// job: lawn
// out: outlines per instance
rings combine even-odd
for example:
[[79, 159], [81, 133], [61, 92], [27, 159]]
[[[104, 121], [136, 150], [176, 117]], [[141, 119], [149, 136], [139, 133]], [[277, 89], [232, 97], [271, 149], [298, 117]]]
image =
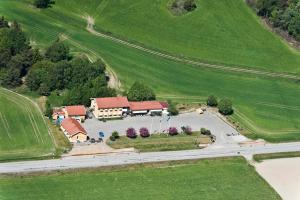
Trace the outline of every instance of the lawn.
[[105, 0], [90, 0], [68, 1], [58, 0], [57, 3], [61, 8], [67, 8], [76, 13], [88, 14], [94, 18], [96, 23], [96, 30], [108, 32], [118, 37], [126, 40], [140, 43], [150, 48], [157, 49], [175, 54], [199, 59], [207, 62], [222, 63], [255, 68], [262, 69], [270, 71], [300, 73], [300, 57], [299, 51], [294, 50], [285, 43], [276, 35], [270, 32], [250, 8], [246, 4], [244, 0], [196, 0], [198, 7], [195, 11], [183, 16], [173, 16], [168, 9], [168, 3], [173, 0], [154, 0], [156, 1], [142, 0], [111, 1]]
[[210, 137], [201, 135], [200, 133], [193, 133], [192, 135], [188, 135], [182, 134], [175, 136], [169, 136], [166, 134], [154, 134], [147, 138], [138, 137], [134, 139], [131, 139], [125, 136], [121, 136], [120, 138], [115, 141], [108, 140], [107, 143], [109, 145], [113, 148], [118, 149], [124, 148], [128, 148], [132, 147], [142, 152], [168, 151], [180, 150], [199, 149], [199, 144], [210, 144], [211, 142]]
[[0, 161], [15, 159], [27, 159], [31, 158], [47, 156], [51, 155], [55, 152], [55, 147], [51, 136], [48, 129], [46, 122], [42, 114], [38, 108], [33, 102], [28, 99], [6, 90], [0, 88], [0, 157]]
[[234, 200], [247, 199], [274, 200], [281, 199], [271, 187], [257, 174], [252, 166], [248, 165], [243, 158], [230, 158], [223, 159], [177, 162], [140, 166], [142, 165], [129, 166], [121, 168], [115, 168], [92, 170], [84, 170], [73, 172], [63, 172], [55, 174], [35, 176], [30, 176], [0, 177], [0, 199], [5, 200], [24, 200], [70, 199], [74, 200], [78, 199], [107, 199], [138, 200], [142, 199], [155, 200], [164, 200], [168, 199], [177, 200], [187, 199], [192, 200], [194, 199], [219, 200], [229, 199]]
[[260, 162], [264, 160], [273, 159], [287, 158], [300, 157], [300, 152], [284, 152], [282, 153], [277, 153], [261, 154], [255, 154], [253, 157], [253, 158], [256, 162]]
[[[133, 49], [93, 35], [85, 30], [86, 22], [82, 17], [86, 12], [96, 17], [96, 29], [102, 22], [104, 29], [107, 22], [100, 21], [100, 16], [105, 16], [101, 11], [113, 9], [103, 6], [119, 2], [124, 6], [121, 12], [114, 12], [117, 18], [122, 13], [127, 13], [129, 18], [133, 13], [126, 11], [126, 3], [131, 1], [102, 1], [90, 0], [85, 3], [78, 1], [69, 1], [57, 0], [53, 8], [45, 10], [38, 10], [29, 5], [28, 1], [4, 0], [0, 2], [0, 14], [19, 21], [36, 45], [42, 48], [63, 34], [65, 41], [71, 45], [73, 53], [84, 52], [93, 59], [102, 57], [117, 74], [125, 90], [136, 80], [143, 81], [154, 89], [160, 99], [172, 99], [179, 102], [203, 102], [209, 94], [214, 94], [220, 98], [229, 97], [233, 102], [235, 109], [233, 120], [237, 121], [244, 129], [244, 133], [253, 138], [259, 137], [275, 142], [300, 140], [300, 86], [299, 82], [253, 75], [208, 69], [204, 67], [184, 64], [171, 61]], [[244, 4], [241, 0], [232, 6], [234, 0], [214, 1], [201, 1], [202, 9], [212, 7], [209, 14], [218, 18], [209, 18], [208, 22], [214, 27], [228, 26], [223, 28], [225, 32], [235, 32], [232, 27], [237, 28], [235, 40], [226, 37], [225, 33], [219, 31], [214, 34], [206, 34], [205, 40], [197, 48], [205, 48], [207, 54], [213, 49], [216, 57], [220, 56], [224, 58], [241, 64], [247, 63], [251, 66], [260, 61], [275, 71], [283, 71], [296, 72], [300, 65], [298, 61], [300, 57], [296, 51], [289, 48], [278, 37], [264, 29], [252, 12]], [[241, 14], [241, 19], [233, 20], [217, 25], [224, 9], [230, 10], [225, 17], [231, 13], [235, 15]], [[149, 6], [149, 10], [158, 5], [163, 6], [166, 1], [155, 1]], [[184, 52], [187, 47], [191, 51], [201, 51], [183, 44], [180, 49]], [[147, 4], [147, 1], [139, 1], [131, 4], [133, 9], [137, 5]], [[164, 6], [156, 12], [158, 17], [167, 11]], [[182, 33], [173, 27], [173, 33], [183, 39]], [[230, 43], [239, 47], [236, 52], [245, 55], [237, 56], [233, 51], [238, 48], [233, 49]], [[221, 52], [215, 43], [229, 47]], [[282, 70], [274, 65], [285, 63], [286, 70]], [[197, 44], [197, 40], [191, 36], [190, 45]], [[199, 37], [205, 34], [198, 31], [189, 33], [195, 36], [199, 33]], [[175, 46], [182, 45], [179, 38], [177, 42], [169, 43]], [[154, 40], [158, 38], [145, 33], [144, 36]], [[183, 17], [188, 18], [197, 16], [196, 12]], [[182, 19], [167, 15], [175, 22]], [[212, 42], [211, 47], [207, 46], [206, 40]], [[130, 22], [132, 17], [127, 19], [123, 26]], [[186, 29], [191, 31], [189, 24], [185, 23]], [[246, 27], [247, 23], [251, 24], [251, 31]], [[202, 19], [190, 21], [197, 24]], [[135, 25], [125, 29], [136, 29]], [[244, 34], [239, 33], [240, 28], [244, 30]], [[264, 49], [259, 48], [262, 44], [266, 45]], [[140, 13], [148, 13], [147, 8]], [[155, 36], [164, 36], [163, 32]], [[243, 62], [235, 60], [245, 58]], [[151, 16], [151, 19], [156, 20], [156, 16]], [[167, 49], [156, 44], [158, 48]], [[101, 1], [106, 3], [97, 6]], [[202, 20], [203, 27], [207, 22]], [[248, 51], [243, 50], [249, 45]], [[246, 20], [244, 25], [240, 20]], [[166, 37], [160, 43], [165, 43]], [[247, 39], [247, 42], [243, 41], [243, 37]], [[115, 17], [106, 17], [112, 20]], [[153, 33], [158, 30], [153, 28]], [[95, 13], [101, 13], [97, 17]], [[153, 20], [147, 20], [148, 24]], [[156, 26], [162, 26], [158, 22]], [[252, 41], [252, 37], [258, 39]], [[258, 45], [255, 49], [252, 45]], [[166, 22], [162, 19], [162, 24]]]

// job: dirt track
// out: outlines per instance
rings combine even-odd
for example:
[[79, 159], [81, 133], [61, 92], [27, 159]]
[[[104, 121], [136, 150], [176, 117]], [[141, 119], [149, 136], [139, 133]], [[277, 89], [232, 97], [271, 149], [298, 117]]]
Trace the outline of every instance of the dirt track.
[[87, 25], [86, 29], [92, 34], [100, 37], [108, 39], [117, 43], [119, 43], [127, 46], [133, 48], [140, 50], [144, 52], [164, 58], [178, 62], [180, 62], [197, 66], [205, 67], [215, 69], [223, 70], [227, 71], [238, 72], [248, 74], [260, 75], [270, 77], [281, 78], [295, 80], [300, 80], [300, 77], [295, 75], [280, 73], [271, 72], [259, 70], [249, 69], [236, 66], [228, 66], [213, 64], [206, 63], [185, 58], [183, 58], [175, 56], [165, 53], [150, 49], [131, 43], [112, 36], [102, 33], [99, 32], [94, 29], [95, 20], [90, 16], [86, 16], [84, 17], [87, 21]]

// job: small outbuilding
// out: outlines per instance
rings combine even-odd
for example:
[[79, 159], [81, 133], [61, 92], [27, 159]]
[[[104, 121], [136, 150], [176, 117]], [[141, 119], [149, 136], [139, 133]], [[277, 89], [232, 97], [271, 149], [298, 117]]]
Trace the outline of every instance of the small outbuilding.
[[70, 142], [85, 142], [87, 139], [87, 133], [86, 131], [76, 119], [72, 118], [66, 118], [62, 121], [61, 125], [61, 129], [67, 137], [68, 138]]

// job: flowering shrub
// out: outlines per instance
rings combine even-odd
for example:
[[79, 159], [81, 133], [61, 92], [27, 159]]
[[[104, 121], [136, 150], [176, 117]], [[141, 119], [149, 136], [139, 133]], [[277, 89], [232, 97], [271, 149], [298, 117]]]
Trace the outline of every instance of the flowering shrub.
[[191, 135], [192, 134], [192, 130], [190, 126], [185, 126], [181, 127], [181, 128], [183, 132], [184, 133], [188, 135]]
[[147, 128], [143, 127], [144, 128], [140, 128], [139, 133], [140, 131], [140, 136], [144, 138], [151, 136], [150, 135], [149, 130]]
[[126, 132], [126, 136], [129, 138], [136, 138], [137, 137], [136, 130], [133, 128], [128, 128]]
[[170, 127], [168, 131], [169, 135], [173, 136], [178, 134], [178, 131], [176, 127]]

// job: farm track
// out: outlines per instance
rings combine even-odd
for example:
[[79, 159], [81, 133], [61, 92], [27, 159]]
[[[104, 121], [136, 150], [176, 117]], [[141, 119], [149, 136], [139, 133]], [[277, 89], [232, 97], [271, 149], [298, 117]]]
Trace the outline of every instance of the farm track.
[[298, 76], [289, 74], [272, 72], [260, 70], [249, 69], [236, 66], [227, 66], [215, 64], [211, 64], [186, 58], [184, 58], [176, 56], [166, 53], [140, 46], [141, 45], [134, 44], [107, 34], [99, 32], [94, 29], [95, 22], [93, 18], [90, 16], [86, 16], [84, 17], [87, 21], [87, 23], [86, 30], [92, 34], [112, 41], [132, 48], [137, 49], [146, 53], [161, 57], [170, 60], [187, 64], [209, 68], [214, 69], [241, 73], [248, 74], [258, 75], [267, 77], [280, 78], [299, 81], [300, 77]]

